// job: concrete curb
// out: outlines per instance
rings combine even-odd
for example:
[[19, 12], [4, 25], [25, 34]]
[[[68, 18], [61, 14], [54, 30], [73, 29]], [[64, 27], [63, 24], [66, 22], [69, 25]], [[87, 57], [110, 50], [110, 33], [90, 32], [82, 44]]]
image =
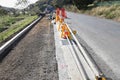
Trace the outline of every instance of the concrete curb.
[[43, 16], [40, 16], [39, 18], [34, 21], [20, 32], [11, 39], [5, 43], [5, 44], [0, 47], [0, 61], [1, 59], [5, 53], [4, 52], [9, 48], [22, 36], [34, 26], [37, 22], [43, 18]]

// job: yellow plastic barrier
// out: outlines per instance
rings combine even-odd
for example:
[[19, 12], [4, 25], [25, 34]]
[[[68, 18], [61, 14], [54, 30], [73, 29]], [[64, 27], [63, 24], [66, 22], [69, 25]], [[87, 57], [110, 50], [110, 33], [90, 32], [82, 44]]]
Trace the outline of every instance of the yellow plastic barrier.
[[69, 39], [71, 39], [71, 35], [69, 29], [68, 29], [66, 24], [65, 23], [61, 25], [61, 38], [62, 38], [66, 39], [66, 35]]
[[64, 19], [65, 18], [60, 18], [59, 24], [58, 27], [58, 31], [60, 31], [61, 27], [62, 23], [63, 25]]
[[[67, 26], [64, 22], [64, 18], [63, 17], [61, 18], [59, 14], [56, 13], [55, 21], [57, 24], [57, 28], [59, 32], [61, 29], [61, 38], [67, 39], [66, 38], [69, 37], [67, 38], [71, 39], [71, 34]], [[74, 34], [76, 34], [76, 31], [73, 31]], [[66, 36], [67, 36], [68, 37], [66, 37]]]
[[104, 77], [98, 78], [98, 76], [94, 77], [97, 79], [94, 80], [108, 80]]
[[56, 15], [55, 22], [61, 21], [60, 20], [60, 16], [58, 15]]

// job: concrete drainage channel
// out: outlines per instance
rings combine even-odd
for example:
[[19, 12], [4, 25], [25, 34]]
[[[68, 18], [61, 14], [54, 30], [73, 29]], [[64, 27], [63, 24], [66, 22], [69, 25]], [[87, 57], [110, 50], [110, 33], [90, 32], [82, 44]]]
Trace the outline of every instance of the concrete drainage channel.
[[0, 47], [0, 61], [6, 56], [8, 51], [13, 47], [13, 45], [23, 37], [34, 25], [38, 23], [37, 22], [41, 20], [44, 16], [43, 14], [42, 16], [41, 16], [37, 19], [34, 21], [20, 32], [11, 39], [4, 44]]

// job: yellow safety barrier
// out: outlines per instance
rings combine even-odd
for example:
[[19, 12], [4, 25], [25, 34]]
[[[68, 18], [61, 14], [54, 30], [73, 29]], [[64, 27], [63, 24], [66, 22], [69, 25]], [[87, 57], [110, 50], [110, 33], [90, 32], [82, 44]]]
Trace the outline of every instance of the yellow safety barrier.
[[98, 78], [98, 76], [96, 76], [96, 80], [108, 80], [104, 77], [102, 77]]
[[68, 29], [66, 24], [65, 23], [61, 25], [61, 38], [62, 38], [66, 39], [66, 35], [69, 39], [71, 39], [71, 35], [69, 29]]
[[60, 16], [58, 15], [57, 14], [55, 18], [55, 22], [61, 21], [60, 20]]
[[60, 18], [59, 25], [58, 26], [58, 30], [59, 32], [61, 28], [60, 28], [63, 22], [64, 22], [64, 18]]
[[78, 32], [75, 30], [72, 31], [74, 35], [75, 34]]
[[[73, 38], [71, 36], [71, 34], [65, 22], [64, 23], [64, 18], [60, 16], [61, 15], [56, 13], [55, 22], [57, 23], [57, 27], [58, 31], [61, 31], [61, 38], [62, 38], [66, 39], [66, 35], [69, 39]], [[76, 31], [73, 31], [74, 34], [76, 34]]]

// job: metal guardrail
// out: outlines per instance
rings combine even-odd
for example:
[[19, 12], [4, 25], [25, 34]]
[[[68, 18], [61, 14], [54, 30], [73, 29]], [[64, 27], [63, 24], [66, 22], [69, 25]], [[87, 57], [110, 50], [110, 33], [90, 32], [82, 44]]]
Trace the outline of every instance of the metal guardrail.
[[43, 16], [40, 16], [39, 18], [34, 21], [20, 32], [11, 39], [4, 44], [0, 47], [0, 61], [3, 56], [5, 51], [9, 48], [10, 48], [11, 45], [15, 43], [18, 39], [28, 31], [41, 19], [42, 19]]

